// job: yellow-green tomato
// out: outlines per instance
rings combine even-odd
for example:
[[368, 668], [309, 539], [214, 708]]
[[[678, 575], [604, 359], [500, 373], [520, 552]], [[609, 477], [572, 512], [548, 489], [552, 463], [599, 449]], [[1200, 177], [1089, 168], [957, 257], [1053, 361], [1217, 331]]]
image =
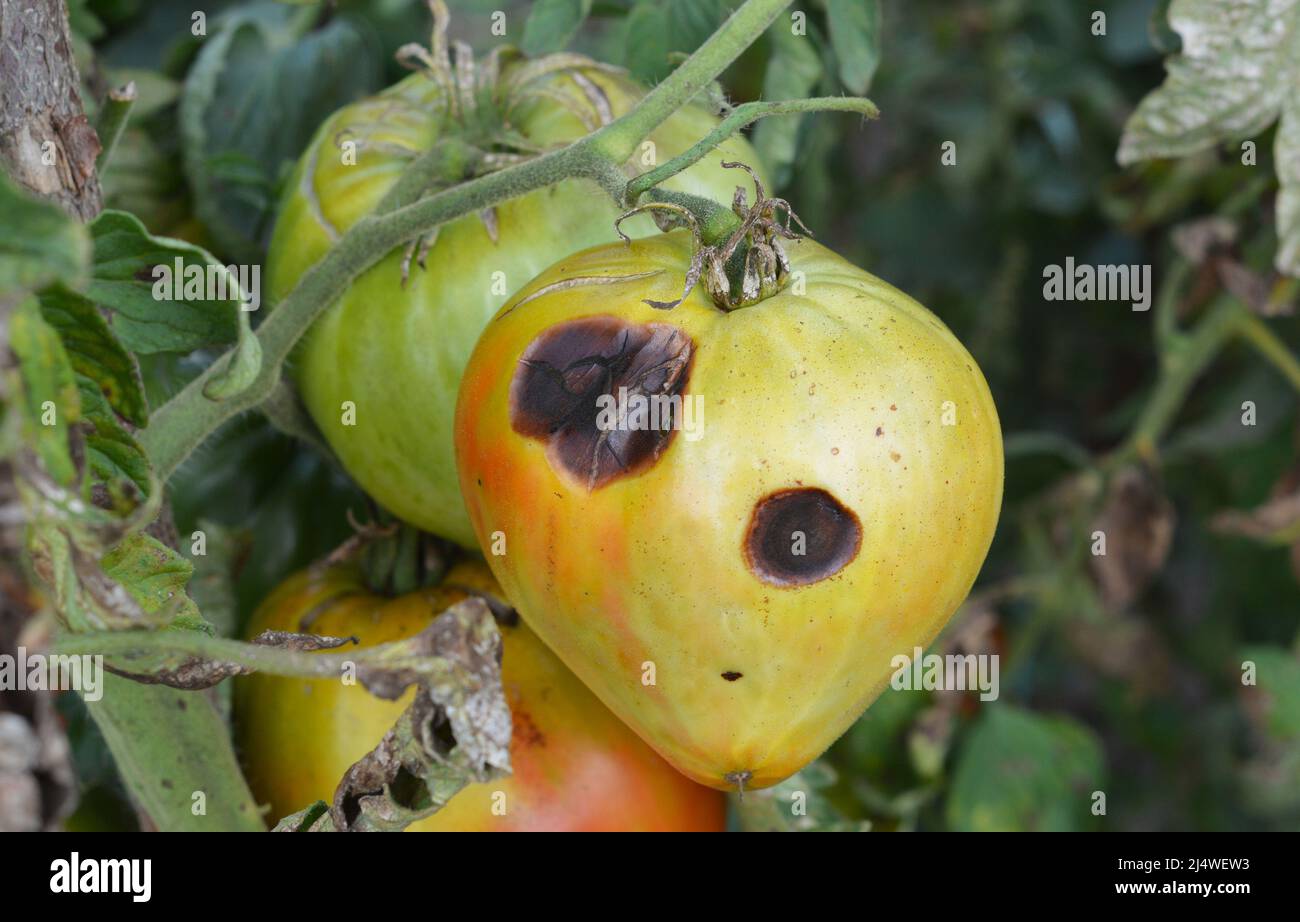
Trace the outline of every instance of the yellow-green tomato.
[[[361, 275], [309, 332], [296, 355], [297, 379], [307, 408], [346, 469], [366, 491], [403, 520], [472, 548], [475, 539], [455, 479], [451, 427], [456, 393], [463, 367], [481, 330], [509, 294], [555, 260], [592, 244], [617, 239], [613, 224], [619, 213], [609, 196], [588, 180], [569, 180], [505, 202], [488, 215], [469, 215], [445, 225], [414, 252], [406, 285], [402, 280], [403, 250], [396, 251]], [[373, 98], [345, 107], [327, 120], [297, 166], [275, 228], [267, 266], [269, 299], [281, 299], [339, 236], [378, 204], [416, 154], [450, 137], [485, 145], [477, 119], [496, 118], [493, 128], [509, 128], [525, 148], [544, 150], [571, 143], [605, 118], [624, 114], [644, 91], [629, 79], [604, 70], [584, 68], [521, 84], [496, 117], [479, 110], [471, 120], [451, 114], [437, 85], [422, 73], [411, 76]], [[717, 124], [714, 116], [690, 105], [669, 118], [641, 145], [626, 166], [629, 176], [644, 171], [690, 147]], [[755, 153], [743, 139], [732, 139], [665, 186], [730, 202], [736, 185], [735, 173], [721, 168], [721, 160], [742, 160], [757, 166]], [[507, 63], [498, 83], [505, 90], [530, 62]], [[644, 215], [623, 226], [632, 235], [654, 232], [654, 224]]]
[[809, 763], [846, 729], [887, 685], [895, 659], [929, 643], [968, 594], [993, 537], [1002, 495], [1003, 459], [998, 415], [985, 380], [969, 353], [936, 317], [907, 295], [810, 240], [786, 244], [792, 271], [778, 294], [730, 313], [717, 308], [699, 288], [670, 311], [646, 305], [679, 298], [692, 253], [691, 237], [679, 231], [661, 237], [596, 247], [562, 260], [525, 286], [488, 325], [464, 373], [456, 420], [457, 457], [466, 504], [495, 575], [535, 631], [606, 704], [684, 774], [719, 789], [771, 786]]
[[[521, 622], [502, 626], [502, 683], [512, 714], [511, 777], [466, 787], [434, 815], [409, 827], [416, 831], [721, 831], [725, 824], [725, 798], [677, 773], [602, 705]], [[254, 674], [236, 681], [236, 732], [249, 784], [259, 800], [272, 806], [273, 821], [320, 800], [330, 801], [346, 769], [376, 746], [410, 702], [412, 690], [397, 702], [376, 698], [360, 686], [329, 679], [296, 679]], [[262, 604], [248, 628], [250, 637], [266, 630], [307, 631], [334, 636], [355, 636], [363, 646], [382, 643], [417, 634], [448, 606], [464, 598], [467, 590], [501, 593], [482, 563], [465, 563], [451, 569], [442, 585], [390, 599], [367, 592], [355, 567], [341, 566], [305, 571], [289, 579]]]

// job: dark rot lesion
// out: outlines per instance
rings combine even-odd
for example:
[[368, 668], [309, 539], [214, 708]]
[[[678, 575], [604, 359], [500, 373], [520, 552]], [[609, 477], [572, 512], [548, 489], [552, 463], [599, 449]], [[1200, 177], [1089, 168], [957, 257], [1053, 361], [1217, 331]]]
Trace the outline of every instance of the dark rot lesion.
[[[694, 346], [690, 337], [674, 325], [658, 323], [634, 324], [606, 314], [564, 322], [549, 328], [535, 338], [518, 361], [510, 387], [509, 402], [512, 428], [519, 434], [546, 442], [550, 464], [592, 491], [621, 476], [636, 474], [653, 465], [670, 443], [679, 424], [680, 399], [689, 378]], [[663, 412], [654, 428], [611, 427], [600, 423], [607, 422], [609, 401], [600, 401], [602, 395], [627, 405], [634, 397], [657, 398]]]
[[744, 544], [746, 562], [750, 570], [763, 581], [778, 586], [797, 586], [811, 584], [830, 577], [841, 570], [857, 556], [861, 545], [861, 526], [856, 515], [827, 491], [819, 488], [798, 488], [775, 492], [761, 499], [754, 507]]

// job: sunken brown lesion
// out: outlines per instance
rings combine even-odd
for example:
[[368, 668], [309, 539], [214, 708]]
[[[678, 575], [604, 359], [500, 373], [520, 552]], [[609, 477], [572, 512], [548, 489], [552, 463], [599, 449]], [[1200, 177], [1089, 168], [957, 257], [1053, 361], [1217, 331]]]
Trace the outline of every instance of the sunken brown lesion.
[[511, 425], [520, 435], [545, 441], [550, 463], [592, 491], [622, 476], [635, 474], [653, 465], [671, 441], [679, 423], [671, 410], [660, 422], [659, 428], [633, 429], [600, 427], [601, 395], [619, 400], [625, 387], [627, 397], [680, 397], [689, 378], [694, 346], [690, 337], [674, 325], [658, 323], [633, 324], [612, 316], [604, 315], [571, 320], [546, 329], [531, 342], [516, 366], [509, 393]]
[[800, 488], [777, 491], [763, 498], [754, 507], [744, 543], [745, 560], [750, 570], [763, 581], [778, 586], [799, 586], [814, 583], [834, 575], [850, 563], [858, 554], [861, 544], [861, 526], [856, 515], [826, 490], [818, 488]]

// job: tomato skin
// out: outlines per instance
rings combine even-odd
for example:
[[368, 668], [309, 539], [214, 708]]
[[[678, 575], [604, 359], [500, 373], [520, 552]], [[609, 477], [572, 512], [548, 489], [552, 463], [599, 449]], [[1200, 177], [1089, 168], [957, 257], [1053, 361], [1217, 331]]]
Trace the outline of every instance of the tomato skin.
[[[588, 181], [569, 180], [503, 203], [496, 209], [498, 236], [495, 243], [477, 214], [442, 225], [422, 270], [413, 262], [405, 289], [401, 282], [402, 251], [395, 251], [357, 278], [339, 302], [314, 324], [295, 354], [296, 377], [305, 405], [349, 474], [372, 496], [401, 519], [472, 549], [476, 543], [457, 485], [452, 437], [455, 397], [462, 369], [483, 327], [513, 290], [560, 257], [588, 246], [616, 239], [614, 222], [619, 213], [608, 196]], [[343, 108], [324, 123], [293, 174], [273, 235], [266, 269], [269, 301], [280, 300], [345, 230], [375, 207], [410, 160], [392, 152], [425, 150], [441, 136], [459, 131], [438, 109], [438, 91], [424, 75], [415, 74], [373, 98]], [[686, 150], [716, 125], [714, 116], [689, 105], [661, 125], [628, 163], [631, 176]], [[729, 202], [737, 183], [736, 172], [721, 168], [721, 160], [741, 160], [757, 166], [757, 156], [745, 140], [735, 137], [665, 186]], [[561, 146], [588, 132], [576, 116], [551, 99], [540, 96], [512, 113], [512, 127], [541, 147]], [[614, 117], [626, 112], [643, 91], [627, 78], [588, 68], [583, 74], [606, 93]], [[568, 77], [556, 76], [547, 89], [585, 105], [583, 93]], [[647, 216], [639, 216], [623, 225], [634, 236], [656, 232]], [[355, 163], [345, 163], [345, 142], [355, 141]]]
[[[609, 712], [522, 623], [503, 628], [503, 686], [513, 714], [512, 776], [462, 789], [440, 812], [409, 827], [415, 831], [721, 831], [725, 826], [725, 798], [679, 775]], [[319, 799], [328, 801], [347, 768], [373, 748], [410, 702], [413, 690], [396, 702], [375, 698], [358, 685], [346, 686], [336, 680], [283, 678], [256, 674], [238, 679], [235, 691], [236, 732], [249, 783], [260, 802], [271, 803], [274, 821]], [[443, 585], [392, 599], [368, 593], [351, 565], [301, 572], [282, 584], [259, 608], [248, 628], [248, 637], [269, 629], [300, 631], [302, 616], [311, 614], [310, 631], [335, 636], [357, 635], [363, 647], [416, 634], [444, 609], [466, 595], [457, 586], [500, 594], [498, 586], [482, 563], [465, 563], [452, 568]], [[494, 815], [494, 794], [505, 793], [505, 815]]]
[[[803, 293], [790, 286], [762, 302], [725, 314], [698, 287], [673, 310], [655, 310], [642, 301], [678, 298], [691, 254], [691, 238], [682, 230], [654, 238], [594, 248], [562, 260], [521, 290], [485, 330], [463, 378], [456, 419], [457, 456], [464, 495], [483, 547], [503, 534], [507, 553], [487, 558], [503, 588], [536, 632], [603, 701], [678, 769], [703, 784], [734, 791], [738, 772], [752, 789], [776, 784], [819, 756], [888, 685], [894, 657], [930, 643], [970, 590], [993, 537], [1001, 502], [1004, 459], [996, 407], [974, 360], [938, 319], [906, 295], [808, 239], [785, 245]], [[557, 462], [544, 439], [521, 434], [512, 421], [512, 392], [526, 351], [582, 318], [676, 327], [695, 344], [683, 397], [704, 400], [698, 438], [677, 431], [650, 466], [592, 489]], [[805, 490], [828, 492], [857, 519], [861, 544], [847, 543], [848, 564], [806, 585], [778, 585], [758, 575], [747, 552], [759, 505], [769, 497]], [[645, 275], [654, 276], [620, 283], [553, 287], [564, 279]], [[655, 685], [642, 684], [646, 662], [655, 665]], [[950, 400], [956, 425], [942, 424]]]

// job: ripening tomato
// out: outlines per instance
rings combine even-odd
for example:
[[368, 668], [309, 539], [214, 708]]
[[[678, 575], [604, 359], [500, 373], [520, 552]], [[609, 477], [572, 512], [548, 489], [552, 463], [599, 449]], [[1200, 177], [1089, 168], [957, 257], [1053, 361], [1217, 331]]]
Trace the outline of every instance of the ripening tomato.
[[470, 516], [497, 578], [534, 630], [604, 702], [682, 772], [717, 789], [771, 786], [813, 760], [856, 719], [887, 684], [895, 659], [929, 643], [969, 592], [991, 542], [1000, 509], [1003, 473], [1000, 427], [991, 394], [973, 358], [934, 315], [903, 293], [808, 239], [789, 244], [784, 282], [749, 306], [720, 310], [699, 286], [668, 311], [647, 305], [680, 297], [693, 252], [691, 236], [681, 230], [658, 237], [596, 247], [562, 260], [520, 290], [486, 328], [464, 373], [456, 419], [457, 462]]
[[[345, 468], [369, 494], [399, 517], [427, 531], [473, 548], [474, 536], [456, 482], [451, 431], [457, 385], [465, 363], [482, 328], [515, 289], [555, 260], [585, 247], [616, 238], [613, 223], [619, 212], [607, 195], [589, 181], [569, 180], [503, 203], [488, 216], [470, 215], [445, 225], [417, 251], [403, 285], [403, 251], [396, 251], [359, 277], [340, 300], [310, 330], [297, 353], [297, 379], [306, 406]], [[569, 144], [610, 118], [624, 114], [645, 91], [628, 78], [594, 62], [565, 67], [507, 57], [490, 95], [479, 89], [458, 95], [455, 112], [434, 80], [420, 72], [373, 97], [341, 109], [325, 122], [294, 172], [273, 235], [266, 271], [270, 301], [283, 297], [344, 231], [373, 209], [417, 153], [451, 136], [493, 152], [480, 173], [509, 162], [511, 157]], [[715, 117], [700, 107], [686, 106], [661, 125], [627, 164], [631, 176], [684, 151], [717, 125]], [[667, 188], [730, 201], [736, 182], [719, 161], [756, 158], [748, 143], [737, 137], [666, 184]], [[644, 216], [624, 228], [634, 235], [654, 232], [654, 225]]]
[[[513, 717], [511, 777], [466, 787], [435, 815], [409, 827], [418, 831], [629, 830], [721, 831], [725, 824], [725, 798], [677, 773], [606, 709], [521, 622], [503, 627], [503, 684]], [[237, 680], [235, 694], [236, 733], [249, 782], [260, 803], [270, 803], [274, 821], [319, 800], [329, 801], [345, 771], [375, 746], [410, 702], [413, 690], [395, 702], [374, 697], [361, 686], [328, 679], [297, 679], [254, 674]], [[498, 586], [482, 563], [462, 563], [452, 568], [441, 585], [396, 598], [381, 597], [366, 590], [355, 566], [343, 565], [301, 572], [284, 583], [260, 606], [248, 628], [250, 638], [265, 630], [307, 631], [332, 636], [356, 636], [363, 646], [381, 643], [416, 634], [447, 607], [466, 597], [466, 589], [501, 596]]]

